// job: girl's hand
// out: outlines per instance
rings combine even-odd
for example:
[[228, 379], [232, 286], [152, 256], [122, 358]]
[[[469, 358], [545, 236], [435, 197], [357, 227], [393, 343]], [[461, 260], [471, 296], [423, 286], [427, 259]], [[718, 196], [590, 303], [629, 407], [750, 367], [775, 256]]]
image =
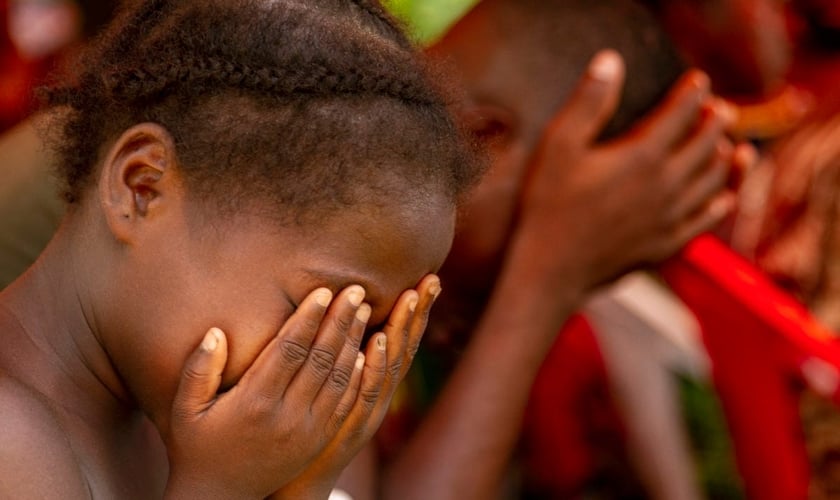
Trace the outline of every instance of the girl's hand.
[[404, 292], [395, 304], [384, 331], [373, 336], [368, 344], [360, 390], [351, 410], [337, 434], [324, 450], [300, 476], [272, 496], [271, 499], [306, 499], [327, 498], [342, 471], [375, 434], [386, 414], [395, 391], [410, 367], [426, 327], [431, 307], [441, 290], [438, 276], [427, 275], [415, 289]]
[[[364, 359], [358, 350], [371, 310], [369, 305], [363, 303], [364, 291], [360, 286], [350, 286], [334, 298], [329, 290], [321, 288], [311, 293], [263, 350], [239, 382], [226, 393], [217, 394], [227, 357], [226, 337], [220, 329], [212, 328], [186, 363], [173, 404], [170, 429], [160, 429], [169, 454], [170, 470], [166, 498], [264, 498], [300, 474], [336, 437], [350, 432], [344, 422], [350, 417], [353, 436], [367, 432], [359, 414], [379, 405], [381, 382], [390, 378], [383, 373], [394, 365], [390, 357], [386, 363], [376, 345], [369, 351], [371, 359], [363, 375]], [[388, 340], [400, 346], [399, 334], [390, 334]], [[363, 393], [358, 392], [363, 381]]]

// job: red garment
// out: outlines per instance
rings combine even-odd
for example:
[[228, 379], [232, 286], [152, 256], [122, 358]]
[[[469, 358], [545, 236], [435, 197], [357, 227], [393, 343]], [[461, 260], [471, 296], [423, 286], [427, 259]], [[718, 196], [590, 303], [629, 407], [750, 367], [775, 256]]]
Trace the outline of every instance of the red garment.
[[9, 128], [25, 117], [31, 109], [32, 95], [31, 90], [36, 78], [36, 70], [34, 66], [22, 59], [13, 45], [8, 33], [9, 0], [0, 0], [0, 132]]
[[665, 265], [662, 274], [680, 298], [692, 309], [701, 325], [705, 344], [711, 360], [714, 381], [726, 416], [739, 467], [748, 497], [765, 500], [807, 499], [810, 473], [799, 414], [799, 402], [802, 385], [801, 368], [805, 361], [816, 357], [840, 369], [840, 347], [831, 335], [812, 318], [804, 307], [774, 285], [765, 275], [713, 237], [704, 235], [691, 243], [680, 257]]
[[606, 370], [602, 356], [592, 329], [583, 316], [578, 315], [571, 318], [559, 334], [541, 369], [533, 386], [523, 428], [523, 447], [526, 487], [535, 497], [554, 498], [577, 498], [607, 488], [614, 494], [621, 495], [635, 486], [628, 470], [624, 447], [625, 434], [621, 421], [610, 397]]

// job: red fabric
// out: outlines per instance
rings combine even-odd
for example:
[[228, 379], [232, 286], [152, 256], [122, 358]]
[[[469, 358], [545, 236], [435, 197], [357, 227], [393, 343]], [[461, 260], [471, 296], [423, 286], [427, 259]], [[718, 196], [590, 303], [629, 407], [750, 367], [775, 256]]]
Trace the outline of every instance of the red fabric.
[[840, 368], [840, 349], [830, 334], [812, 318], [804, 307], [778, 288], [758, 270], [712, 236], [703, 236], [690, 244], [681, 256], [662, 267], [662, 275], [674, 290], [697, 316], [712, 363], [714, 381], [729, 425], [739, 467], [748, 497], [765, 500], [806, 499], [809, 485], [808, 462], [799, 418], [800, 366], [807, 359], [815, 356]]
[[619, 418], [609, 396], [607, 375], [603, 359], [592, 329], [584, 318], [579, 315], [571, 318], [559, 334], [533, 386], [523, 429], [523, 443], [526, 474], [530, 489], [550, 498], [576, 498], [604, 479], [603, 475], [612, 473], [623, 450], [624, 432]]
[[36, 78], [36, 70], [34, 66], [21, 58], [11, 41], [7, 32], [9, 3], [7, 0], [0, 0], [0, 132], [9, 128], [25, 117], [31, 108], [32, 96], [31, 90]]

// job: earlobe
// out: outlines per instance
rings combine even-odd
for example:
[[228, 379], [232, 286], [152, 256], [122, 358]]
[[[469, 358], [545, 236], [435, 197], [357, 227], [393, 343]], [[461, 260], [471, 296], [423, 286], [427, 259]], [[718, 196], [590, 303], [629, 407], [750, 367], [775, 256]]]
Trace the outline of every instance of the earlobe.
[[98, 192], [104, 216], [112, 232], [117, 239], [123, 242], [131, 241], [140, 224], [151, 219], [165, 199], [170, 198], [177, 190], [177, 185], [173, 180], [174, 174], [171, 169], [175, 163], [174, 142], [167, 130], [159, 125], [144, 122], [127, 129], [116, 141], [108, 151], [104, 159], [98, 185]]

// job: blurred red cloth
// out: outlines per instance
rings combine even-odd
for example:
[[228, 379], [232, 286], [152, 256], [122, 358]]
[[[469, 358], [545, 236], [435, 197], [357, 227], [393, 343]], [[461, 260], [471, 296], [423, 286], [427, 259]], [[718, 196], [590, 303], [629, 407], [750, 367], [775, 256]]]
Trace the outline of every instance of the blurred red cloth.
[[558, 335], [533, 385], [523, 427], [523, 451], [527, 490], [536, 498], [581, 498], [608, 488], [610, 497], [625, 498], [626, 489], [637, 487], [628, 468], [625, 447], [626, 434], [619, 416], [610, 396], [608, 378], [603, 358], [592, 328], [582, 315], [571, 317]]
[[[726, 416], [739, 467], [748, 497], [765, 500], [807, 499], [810, 473], [799, 413], [799, 401], [803, 385], [802, 364], [815, 358], [840, 369], [840, 348], [833, 336], [813, 319], [804, 307], [778, 288], [762, 273], [715, 238], [704, 235], [691, 243], [681, 256], [663, 266], [662, 274], [674, 291], [693, 311], [701, 325], [704, 341], [712, 363], [713, 378]], [[837, 399], [836, 386], [833, 398]]]
[[30, 110], [32, 101], [32, 88], [37, 77], [37, 69], [35, 65], [27, 62], [19, 55], [8, 34], [9, 16], [9, 0], [0, 0], [0, 132], [9, 128], [26, 116]]

